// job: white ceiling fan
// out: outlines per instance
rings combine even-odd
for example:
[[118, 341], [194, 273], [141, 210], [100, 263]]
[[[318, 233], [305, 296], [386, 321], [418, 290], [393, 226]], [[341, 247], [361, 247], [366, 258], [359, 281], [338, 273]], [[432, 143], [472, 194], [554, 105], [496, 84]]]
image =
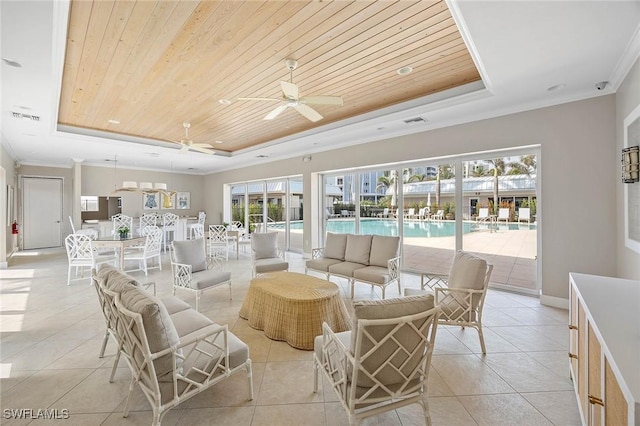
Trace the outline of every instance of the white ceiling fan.
[[288, 107], [292, 107], [309, 120], [313, 122], [317, 122], [323, 118], [318, 112], [309, 106], [309, 104], [324, 105], [343, 105], [343, 99], [339, 96], [310, 96], [300, 97], [298, 86], [292, 82], [292, 72], [297, 66], [297, 61], [288, 58], [285, 63], [290, 72], [290, 82], [280, 81], [282, 92], [282, 98], [264, 98], [254, 97], [238, 98], [238, 100], [259, 101], [277, 101], [283, 103], [277, 107], [264, 117], [264, 120], [272, 120], [282, 113]]
[[211, 144], [205, 143], [194, 143], [189, 137], [188, 131], [191, 126], [190, 122], [183, 122], [183, 126], [185, 130], [185, 137], [177, 141], [172, 141], [181, 145], [180, 154], [186, 154], [190, 150], [212, 155], [216, 154]]

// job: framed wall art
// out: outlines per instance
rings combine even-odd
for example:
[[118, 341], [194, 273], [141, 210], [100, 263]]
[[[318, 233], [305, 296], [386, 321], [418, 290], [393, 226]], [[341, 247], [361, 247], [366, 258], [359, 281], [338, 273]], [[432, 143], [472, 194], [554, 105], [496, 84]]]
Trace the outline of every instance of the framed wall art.
[[169, 194], [171, 195], [160, 194], [160, 197], [161, 209], [175, 209], [176, 207], [176, 194], [174, 193]]
[[149, 193], [145, 193], [142, 195], [143, 199], [143, 210], [156, 210], [160, 208], [160, 194], [156, 193], [154, 194]]
[[176, 197], [176, 207], [174, 208], [181, 209], [190, 209], [190, 192], [177, 192]]

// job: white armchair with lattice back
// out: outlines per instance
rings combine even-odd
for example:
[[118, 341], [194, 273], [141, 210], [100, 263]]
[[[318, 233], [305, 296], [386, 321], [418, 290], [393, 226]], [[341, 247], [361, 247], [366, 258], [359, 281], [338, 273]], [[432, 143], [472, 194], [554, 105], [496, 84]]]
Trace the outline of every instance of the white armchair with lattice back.
[[287, 271], [289, 267], [289, 263], [285, 259], [284, 252], [278, 246], [278, 232], [270, 232], [268, 233], [254, 233], [251, 239], [252, 257], [252, 268], [253, 276], [264, 273], [280, 271]]
[[314, 392], [318, 391], [319, 374], [322, 372], [349, 415], [349, 424], [357, 424], [360, 419], [415, 403], [421, 404], [426, 424], [431, 425], [427, 387], [431, 360], [436, 334], [439, 308], [435, 307], [433, 295], [418, 296], [381, 300], [363, 300], [354, 302], [353, 330], [335, 334], [327, 324], [323, 324], [323, 335], [316, 337], [314, 344]]
[[232, 298], [231, 287], [231, 273], [226, 271], [222, 271], [222, 260], [221, 255], [211, 257], [207, 257], [204, 239], [191, 239], [193, 240], [175, 241], [172, 242], [171, 256], [171, 261], [173, 280], [173, 294], [175, 295], [177, 289], [190, 291], [196, 294], [196, 311], [199, 311], [199, 303], [200, 295], [205, 291], [227, 284], [229, 288], [230, 299]]
[[421, 274], [421, 290], [405, 288], [405, 295], [414, 295], [427, 292], [435, 295], [435, 301], [442, 311], [439, 321], [440, 325], [446, 325], [475, 328], [478, 333], [482, 353], [486, 355], [486, 349], [482, 327], [482, 316], [484, 303], [493, 266], [480, 257], [464, 251], [457, 251], [449, 275], [430, 273], [426, 272]]

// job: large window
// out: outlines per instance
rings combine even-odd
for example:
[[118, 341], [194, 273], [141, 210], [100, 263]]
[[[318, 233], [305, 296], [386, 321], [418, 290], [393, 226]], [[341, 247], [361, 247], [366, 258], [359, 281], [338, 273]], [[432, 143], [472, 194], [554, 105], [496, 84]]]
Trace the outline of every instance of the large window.
[[322, 214], [325, 232], [394, 235], [400, 236], [402, 243], [402, 269], [406, 271], [427, 271], [448, 274], [456, 250], [462, 249], [473, 252], [487, 259], [494, 267], [491, 284], [498, 287], [505, 287], [527, 293], [536, 293], [539, 287], [537, 277], [537, 220], [536, 151], [524, 152], [515, 150], [492, 155], [469, 157], [453, 157], [436, 161], [412, 162], [400, 166], [325, 175]]
[[233, 221], [241, 221], [253, 232], [278, 232], [278, 246], [284, 250], [302, 252], [303, 206], [304, 197], [302, 191], [303, 181], [301, 177], [293, 177], [274, 180], [247, 182], [230, 185], [231, 195], [231, 216]]

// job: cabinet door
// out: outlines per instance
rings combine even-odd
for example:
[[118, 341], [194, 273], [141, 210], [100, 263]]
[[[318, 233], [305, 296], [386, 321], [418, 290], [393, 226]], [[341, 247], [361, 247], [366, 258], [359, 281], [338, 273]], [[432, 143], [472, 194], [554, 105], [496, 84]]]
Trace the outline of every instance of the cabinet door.
[[605, 409], [605, 425], [610, 426], [624, 426], [628, 425], [628, 404], [608, 361], [605, 357]]
[[587, 424], [595, 426], [600, 426], [602, 417], [602, 406], [601, 404], [603, 400], [601, 388], [601, 346], [590, 324], [588, 325], [588, 375], [587, 384], [589, 400], [590, 404], [588, 414], [588, 420]]
[[582, 412], [586, 423], [588, 424], [589, 414], [589, 409], [588, 394], [586, 384], [587, 366], [588, 366], [586, 346], [587, 334], [586, 314], [582, 303], [578, 303], [578, 394]]
[[578, 305], [578, 300], [575, 288], [571, 285], [570, 294], [570, 307], [569, 330], [569, 336], [570, 340], [569, 351], [570, 363], [572, 372], [572, 376], [576, 383], [574, 384], [577, 389], [578, 381]]

